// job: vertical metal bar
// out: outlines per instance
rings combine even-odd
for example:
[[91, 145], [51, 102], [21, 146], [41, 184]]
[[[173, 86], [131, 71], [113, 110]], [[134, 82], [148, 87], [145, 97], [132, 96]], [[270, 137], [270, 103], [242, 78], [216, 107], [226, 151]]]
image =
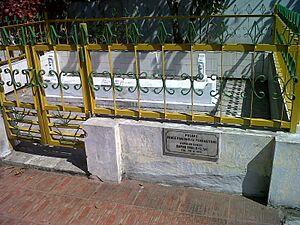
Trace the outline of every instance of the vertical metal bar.
[[[295, 133], [297, 130], [297, 126], [299, 122], [300, 102], [300, 80], [298, 79], [294, 85], [294, 88], [295, 98], [293, 101], [292, 111], [291, 116], [291, 127], [290, 132]], [[296, 65], [296, 73], [297, 75], [300, 74], [300, 46], [298, 42], [297, 52]]]
[[[255, 48], [252, 54], [251, 65], [251, 84], [252, 88], [251, 92], [250, 109], [250, 120], [253, 116], [253, 107], [255, 86], [255, 61], [256, 55]], [[250, 125], [251, 127], [251, 124]]]
[[64, 26], [65, 24], [65, 30], [66, 34], [65, 32], [66, 38], [66, 44], [69, 45], [70, 43], [69, 42], [68, 33], [67, 22], [65, 22]]
[[126, 20], [125, 25], [125, 30], [126, 40], [126, 44], [129, 44], [129, 37], [128, 39], [129, 33], [128, 24], [128, 20]]
[[[9, 49], [9, 48], [7, 45], [5, 48], [5, 52], [7, 59], [10, 71], [11, 71], [11, 76], [15, 76], [13, 74], [13, 69], [12, 65], [11, 60]], [[20, 107], [20, 100], [17, 92], [16, 85], [13, 83], [12, 83], [14, 95], [16, 100], [16, 106], [19, 107]]]
[[277, 43], [277, 39], [276, 41], [277, 37], [276, 36], [278, 23], [277, 21], [278, 17], [277, 19], [277, 13], [275, 10], [275, 15], [273, 15], [273, 23], [272, 38], [272, 44], [276, 44]]
[[[4, 85], [4, 83], [2, 87], [0, 87], [0, 106], [5, 106], [3, 104], [5, 100], [5, 96]], [[0, 70], [0, 82], [1, 82], [5, 83], [4, 82], [2, 78], [2, 74]]]
[[[58, 75], [59, 77], [61, 72], [60, 67], [58, 57], [56, 46], [53, 46], [54, 54], [54, 58], [56, 66], [56, 71]], [[62, 85], [59, 85], [60, 95], [60, 97], [61, 105], [64, 112], [65, 106], [65, 104], [64, 97], [63, 89]]]
[[[58, 23], [58, 27], [60, 28], [58, 31], [59, 33], [61, 31], [61, 23]], [[57, 43], [59, 46], [60, 42], [60, 38], [57, 38]]]
[[46, 11], [45, 13], [45, 27], [44, 25], [45, 32], [47, 36], [47, 39], [49, 40], [47, 40], [49, 44], [53, 44], [51, 39], [50, 32], [50, 25], [48, 17], [48, 13]]
[[[3, 112], [2, 113], [2, 115], [5, 127], [6, 133], [8, 137], [9, 140], [13, 139], [12, 138], [12, 132], [9, 128], [9, 124], [8, 119], [9, 117], [5, 111], [6, 107], [4, 106], [5, 98], [4, 85], [3, 85], [0, 90], [0, 106], [3, 106], [0, 108], [0, 112]], [[0, 72], [0, 81], [4, 81], [3, 80]], [[1, 117], [1, 113], [0, 113], [0, 114]]]
[[137, 97], [138, 103], [137, 101], [138, 109], [138, 114], [140, 118], [141, 116], [141, 106], [140, 102], [141, 96], [139, 82], [139, 73], [140, 75], [139, 66], [139, 57], [137, 49], [137, 46], [134, 46], [134, 49], [135, 63], [136, 76], [137, 84], [135, 85], [138, 85], [137, 90]]
[[[281, 51], [276, 53], [278, 66], [280, 68], [276, 68], [280, 70], [281, 72], [281, 78], [283, 82], [284, 92], [282, 97], [283, 99], [283, 111], [285, 107], [286, 107], [287, 112], [291, 117], [291, 105], [292, 101], [290, 99], [289, 95], [291, 94], [291, 90], [292, 82], [289, 81], [290, 77], [290, 75], [287, 68], [287, 65], [284, 60], [282, 54], [283, 52]], [[281, 112], [283, 113], [285, 112]]]
[[38, 26], [38, 27], [40, 35], [40, 41], [43, 42], [43, 37], [42, 26], [40, 22]]
[[162, 45], [162, 51], [161, 49], [162, 59], [162, 79], [164, 83], [165, 81], [165, 83], [161, 84], [163, 85], [163, 93], [164, 109], [164, 117], [166, 120], [167, 116], [167, 105], [166, 92], [166, 81], [165, 66], [165, 47], [166, 46]]
[[[87, 24], [85, 23], [80, 23], [81, 42], [81, 46], [78, 45], [77, 48], [78, 62], [80, 62], [80, 73], [82, 85], [82, 92], [84, 104], [84, 108], [86, 116], [89, 116], [94, 113], [94, 109], [96, 106], [96, 102], [95, 95], [91, 89], [89, 87], [88, 83], [89, 75], [92, 71], [92, 60], [90, 54], [87, 47], [89, 43], [88, 37], [88, 33]], [[76, 33], [73, 35], [77, 35]]]
[[91, 90], [89, 87], [88, 82], [88, 77], [89, 75], [92, 71], [92, 60], [89, 52], [86, 45], [85, 47], [84, 45], [85, 62], [82, 62], [80, 55], [81, 54], [80, 51], [81, 51], [80, 47], [77, 48], [80, 65], [80, 73], [82, 85], [82, 91], [84, 103], [85, 112], [86, 114], [90, 113], [94, 114], [94, 109], [96, 106], [96, 102], [95, 95]]
[[[194, 82], [193, 66], [193, 45], [191, 45], [190, 54], [190, 59], [191, 65], [190, 63], [191, 75], [191, 85], [194, 85], [193, 81]], [[191, 119], [193, 122], [194, 116], [194, 86], [191, 91]]]
[[289, 114], [289, 102], [287, 101], [291, 101], [286, 97], [289, 93], [289, 91], [287, 86], [289, 86], [288, 82], [287, 84], [288, 78], [288, 73], [287, 75], [286, 65], [284, 64], [282, 65], [280, 65], [281, 70], [283, 74], [283, 82], [285, 83], [281, 84], [285, 87], [284, 93], [283, 91], [282, 102], [282, 111], [281, 120], [283, 120], [283, 116], [285, 111], [284, 111], [286, 107], [286, 113]]
[[[25, 48], [25, 53], [27, 64], [28, 69], [31, 70], [30, 77], [31, 80], [33, 80], [34, 72], [38, 72], [34, 69], [34, 64], [32, 55], [31, 50], [29, 45], [26, 45]], [[37, 94], [35, 96], [33, 93], [37, 93], [38, 91], [38, 87], [33, 85], [32, 87], [32, 94], [34, 102], [35, 108], [35, 110], [37, 110], [39, 109], [38, 104], [39, 106], [39, 100]]]
[[108, 46], [109, 61], [110, 75], [112, 90], [113, 103], [114, 111], [114, 116], [118, 115], [117, 114], [117, 108], [116, 97], [114, 81], [113, 65], [113, 61], [112, 54], [111, 45]]
[[[36, 95], [33, 95], [35, 106], [35, 108], [37, 112], [40, 130], [41, 132], [41, 143], [44, 144], [48, 144], [51, 138], [50, 133], [50, 129], [48, 125], [49, 122], [47, 117], [47, 113], [45, 109], [45, 99], [44, 92], [41, 88], [43, 87], [32, 87], [34, 93], [35, 91]], [[34, 46], [30, 46], [26, 45], [25, 47], [25, 51], [27, 60], [28, 68], [34, 68], [32, 73], [31, 76], [35, 75], [33, 73], [37, 73], [41, 68], [39, 55], [38, 54], [35, 50]], [[34, 76], [38, 76], [38, 74], [37, 74]]]
[[224, 91], [225, 87], [224, 85], [223, 87], [223, 82], [225, 82], [224, 74], [224, 70], [223, 66], [224, 62], [224, 46], [225, 45], [221, 44], [222, 45], [221, 52], [221, 71], [220, 69], [221, 74], [220, 81], [221, 79], [220, 86], [220, 94], [219, 92], [220, 96], [220, 111], [219, 118], [220, 116], [220, 121], [222, 121], [223, 104], [223, 94], [225, 90]]

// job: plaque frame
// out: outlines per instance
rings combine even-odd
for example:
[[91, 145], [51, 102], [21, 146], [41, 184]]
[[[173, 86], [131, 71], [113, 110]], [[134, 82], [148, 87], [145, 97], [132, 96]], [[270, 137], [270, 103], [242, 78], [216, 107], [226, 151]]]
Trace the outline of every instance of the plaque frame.
[[[167, 128], [163, 128], [162, 132], [163, 150], [163, 155], [169, 156], [173, 156], [187, 158], [196, 159], [200, 160], [211, 161], [215, 162], [219, 160], [219, 143], [220, 139], [219, 134], [202, 131], [189, 130], [177, 129]], [[217, 141], [216, 147], [217, 149], [216, 154], [215, 156], [211, 156], [203, 155], [192, 153], [184, 153], [174, 152], [170, 151], [167, 147], [167, 133], [170, 132], [179, 132], [192, 134], [205, 135], [211, 135], [215, 137]]]

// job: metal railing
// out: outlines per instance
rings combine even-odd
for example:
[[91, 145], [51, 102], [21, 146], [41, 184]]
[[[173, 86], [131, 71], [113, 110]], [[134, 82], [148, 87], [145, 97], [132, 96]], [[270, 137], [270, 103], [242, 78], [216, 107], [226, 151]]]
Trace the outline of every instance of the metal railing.
[[300, 70], [299, 19], [299, 15], [277, 4], [274, 14], [251, 15], [253, 14], [239, 15], [144, 17], [73, 19], [50, 20], [46, 18], [40, 21], [7, 25], [0, 28], [0, 54], [2, 64], [0, 68], [1, 106], [9, 138], [39, 142], [43, 144], [71, 147], [82, 147], [84, 134], [81, 125], [83, 121], [92, 116], [128, 117], [138, 119], [170, 120], [194, 123], [229, 124], [245, 127], [258, 127], [287, 130], [294, 133], [299, 120], [300, 89], [297, 77]]

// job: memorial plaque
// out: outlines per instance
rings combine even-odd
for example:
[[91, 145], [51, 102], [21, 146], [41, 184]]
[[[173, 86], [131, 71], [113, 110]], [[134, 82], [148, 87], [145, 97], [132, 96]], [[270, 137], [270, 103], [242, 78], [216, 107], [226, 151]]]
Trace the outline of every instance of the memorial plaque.
[[185, 157], [208, 160], [216, 161], [218, 159], [219, 151], [218, 145], [219, 143], [219, 135], [210, 133], [202, 132], [180, 130], [168, 129], [164, 129], [163, 133], [164, 137], [164, 154], [167, 155]]

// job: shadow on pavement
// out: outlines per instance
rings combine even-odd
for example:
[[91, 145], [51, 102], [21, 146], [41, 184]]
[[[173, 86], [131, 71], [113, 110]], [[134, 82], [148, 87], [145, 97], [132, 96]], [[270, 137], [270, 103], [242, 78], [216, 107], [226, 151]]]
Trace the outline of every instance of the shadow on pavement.
[[86, 156], [85, 150], [83, 149], [76, 149], [59, 147], [45, 146], [32, 143], [22, 142], [20, 144], [16, 145], [14, 149], [18, 152], [22, 152], [30, 154], [44, 156], [58, 158], [66, 159], [67, 161], [77, 167], [83, 171], [88, 175]]

